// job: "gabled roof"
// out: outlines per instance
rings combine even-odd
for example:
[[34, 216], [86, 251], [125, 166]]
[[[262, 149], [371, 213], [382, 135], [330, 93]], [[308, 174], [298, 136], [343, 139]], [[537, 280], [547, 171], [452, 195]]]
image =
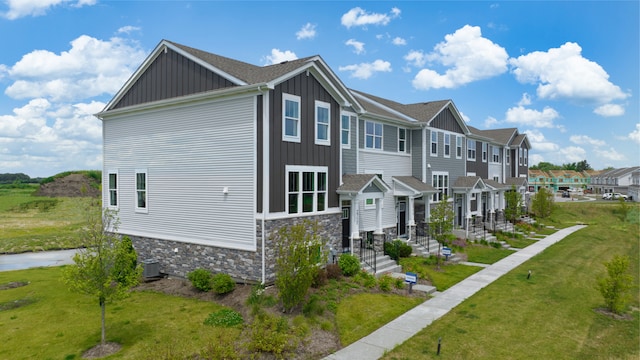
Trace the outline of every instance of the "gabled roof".
[[518, 132], [516, 128], [504, 128], [501, 129], [477, 130], [480, 135], [492, 139], [496, 143], [505, 146], [509, 145], [514, 137], [517, 136]]
[[412, 176], [393, 176], [392, 179], [400, 183], [404, 186], [412, 190], [417, 193], [436, 193], [437, 189], [423, 182], [417, 178]]
[[505, 184], [503, 184], [491, 179], [483, 179], [483, 182], [488, 186], [496, 190], [510, 189], [509, 188], [509, 186]]
[[344, 194], [361, 193], [370, 186], [374, 186], [380, 189], [381, 192], [386, 192], [391, 190], [390, 187], [375, 174], [345, 174], [342, 177], [343, 184], [338, 187], [337, 192], [339, 194]]
[[463, 189], [484, 188], [485, 186], [484, 181], [478, 176], [462, 176], [457, 178], [452, 188], [457, 189]]
[[528, 179], [524, 177], [510, 177], [505, 179], [505, 184], [508, 185], [510, 188], [513, 184], [517, 187], [521, 187], [529, 185], [528, 184]]
[[292, 77], [305, 71], [312, 72], [342, 106], [353, 106], [356, 111], [361, 112], [362, 107], [339, 79], [327, 65], [321, 57], [317, 55], [266, 66], [258, 66], [204, 51], [163, 39], [104, 109], [107, 110], [120, 99], [163, 51], [170, 49], [193, 61], [238, 86], [256, 85], [256, 87], [264, 86], [270, 88]]

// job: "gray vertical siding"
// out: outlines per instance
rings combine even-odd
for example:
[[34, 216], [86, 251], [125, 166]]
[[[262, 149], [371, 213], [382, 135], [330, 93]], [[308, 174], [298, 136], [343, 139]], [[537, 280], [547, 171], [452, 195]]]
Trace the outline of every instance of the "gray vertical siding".
[[414, 130], [410, 130], [409, 133], [411, 140], [412, 167], [412, 175], [418, 179], [422, 180], [423, 161], [422, 154], [422, 129], [416, 129]]
[[384, 124], [383, 127], [383, 150], [386, 152], [398, 152], [398, 138], [397, 133], [398, 131], [396, 126]]
[[170, 49], [165, 52], [161, 52], [137, 81], [133, 84], [131, 88], [113, 107], [115, 109], [155, 101], [193, 94], [207, 91], [235, 86], [233, 83]]
[[358, 120], [357, 116], [350, 116], [350, 148], [342, 148], [342, 170], [343, 174], [357, 174], [357, 158], [358, 144], [356, 143], [358, 138], [357, 135], [357, 130]]
[[[302, 73], [278, 85], [270, 93], [270, 128], [271, 132], [269, 148], [270, 170], [270, 212], [285, 212], [285, 165], [324, 166], [328, 166], [328, 207], [335, 207], [339, 206], [339, 198], [336, 191], [341, 179], [340, 168], [340, 106], [315, 78], [312, 74]], [[301, 96], [301, 109], [300, 143], [282, 141], [282, 93]], [[331, 104], [330, 146], [315, 145], [315, 100], [323, 101]]]

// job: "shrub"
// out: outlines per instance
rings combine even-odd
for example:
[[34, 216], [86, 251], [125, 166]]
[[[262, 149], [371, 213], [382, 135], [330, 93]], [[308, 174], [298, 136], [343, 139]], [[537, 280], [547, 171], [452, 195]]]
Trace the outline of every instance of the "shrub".
[[327, 279], [334, 279], [336, 280], [341, 278], [342, 274], [341, 267], [337, 264], [327, 264], [326, 269]]
[[391, 290], [392, 285], [394, 282], [394, 278], [387, 274], [384, 275], [378, 279], [378, 285], [381, 291], [386, 292], [390, 292]]
[[304, 315], [309, 317], [318, 316], [322, 316], [324, 312], [324, 307], [317, 295], [312, 295], [304, 305], [302, 310]]
[[377, 284], [377, 280], [375, 276], [363, 270], [360, 270], [354, 278], [355, 281], [362, 286], [369, 289], [374, 288]]
[[314, 274], [313, 279], [311, 286], [314, 288], [318, 288], [324, 286], [327, 282], [327, 270], [323, 268], [316, 268], [316, 270]]
[[407, 242], [398, 239], [391, 242], [384, 242], [384, 253], [394, 260], [398, 261], [401, 257], [408, 257], [411, 255], [413, 248], [409, 245], [405, 243]]
[[204, 322], [205, 325], [227, 327], [231, 327], [239, 325], [243, 323], [244, 321], [241, 315], [237, 312], [233, 310], [229, 309], [222, 309], [210, 314]]
[[214, 359], [237, 360], [241, 359], [241, 355], [238, 355], [238, 351], [235, 347], [236, 338], [231, 334], [224, 332], [218, 332], [213, 339], [200, 354], [200, 358], [207, 359]]
[[405, 283], [403, 279], [399, 278], [394, 278], [394, 287], [397, 289], [403, 289], [405, 285]]
[[220, 295], [228, 293], [234, 290], [236, 285], [235, 281], [234, 281], [230, 275], [223, 273], [219, 273], [212, 276], [211, 280], [212, 288], [215, 293]]
[[360, 262], [355, 255], [347, 254], [343, 254], [339, 257], [338, 264], [343, 275], [349, 277], [357, 274], [360, 269]]
[[198, 268], [193, 271], [188, 273], [187, 276], [188, 279], [196, 289], [206, 292], [212, 290], [212, 275], [207, 269]]
[[628, 292], [633, 287], [633, 277], [628, 274], [629, 264], [629, 257], [625, 256], [615, 255], [611, 261], [603, 263], [607, 271], [607, 277], [599, 277], [597, 280], [597, 287], [601, 294], [604, 298], [607, 309], [618, 314], [623, 313], [630, 298]]
[[272, 353], [279, 358], [283, 358], [285, 353], [293, 349], [297, 346], [297, 339], [289, 334], [289, 326], [285, 318], [265, 313], [260, 313], [254, 320], [250, 327], [250, 340], [248, 344], [249, 351]]

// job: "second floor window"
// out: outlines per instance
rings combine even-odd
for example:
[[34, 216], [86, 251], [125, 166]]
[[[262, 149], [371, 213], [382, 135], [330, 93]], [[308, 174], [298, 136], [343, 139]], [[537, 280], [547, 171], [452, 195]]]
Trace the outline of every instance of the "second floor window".
[[431, 134], [431, 147], [430, 154], [433, 156], [437, 156], [438, 154], [438, 132], [434, 131], [432, 131]]
[[505, 149], [505, 162], [508, 166], [510, 163], [510, 149]]
[[467, 140], [467, 152], [468, 152], [467, 156], [467, 160], [475, 161], [476, 159], [476, 141], [474, 140]]
[[403, 153], [406, 152], [406, 129], [402, 128], [398, 128], [398, 151]]
[[382, 143], [383, 129], [382, 124], [373, 122], [366, 121], [365, 126], [365, 148], [370, 149], [382, 149]]
[[446, 157], [450, 157], [450, 134], [444, 134], [444, 156]]
[[463, 138], [460, 136], [456, 136], [456, 158], [461, 159], [462, 157], [462, 150]]
[[300, 97], [283, 93], [283, 141], [289, 141], [300, 142]]
[[348, 148], [350, 147], [350, 119], [349, 115], [343, 115], [345, 114], [341, 115], [341, 142], [343, 147]]
[[487, 161], [487, 143], [482, 142], [482, 161], [485, 162]]
[[315, 105], [316, 136], [315, 143], [317, 144], [326, 145], [330, 145], [330, 104], [316, 100]]
[[492, 146], [492, 162], [496, 163], [500, 163], [500, 148], [495, 146]]

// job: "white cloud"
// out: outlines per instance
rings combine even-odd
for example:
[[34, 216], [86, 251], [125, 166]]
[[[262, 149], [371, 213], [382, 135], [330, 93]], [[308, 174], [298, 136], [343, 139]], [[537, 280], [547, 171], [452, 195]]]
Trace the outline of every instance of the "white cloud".
[[594, 113], [604, 117], [609, 117], [620, 116], [624, 115], [625, 111], [624, 107], [618, 104], [605, 104], [601, 106], [600, 106], [595, 109], [594, 108]]
[[512, 71], [518, 81], [524, 83], [538, 83], [537, 94], [542, 99], [568, 99], [593, 103], [609, 103], [615, 100], [621, 100], [627, 98], [628, 94], [622, 92], [620, 88], [609, 81], [609, 76], [600, 65], [583, 57], [581, 53], [581, 48], [577, 43], [568, 42], [558, 48], [553, 48], [545, 52], [538, 51], [510, 59], [510, 64], [514, 67]]
[[357, 41], [358, 40], [352, 39], [350, 39], [345, 42], [345, 45], [351, 46], [354, 48], [354, 52], [357, 54], [360, 54], [364, 52], [364, 47], [365, 43]]
[[398, 17], [401, 13], [400, 9], [394, 7], [389, 14], [369, 13], [359, 7], [351, 9], [341, 17], [341, 24], [346, 27], [349, 28], [356, 26], [366, 27], [368, 25], [386, 25], [393, 19]]
[[87, 5], [93, 5], [97, 3], [97, 0], [5, 0], [9, 10], [1, 15], [9, 20], [13, 20], [27, 16], [40, 16], [45, 14], [52, 7], [63, 4], [67, 4], [73, 7], [81, 7]]
[[570, 146], [565, 148], [560, 149], [558, 152], [561, 158], [566, 160], [568, 163], [574, 162], [578, 162], [583, 160], [587, 158], [587, 154], [585, 150], [580, 147]]
[[493, 117], [490, 116], [485, 120], [484, 125], [486, 128], [490, 128], [500, 123], [499, 122], [499, 121]]
[[507, 71], [508, 54], [505, 49], [482, 36], [480, 27], [467, 25], [446, 36], [444, 41], [436, 45], [433, 52], [427, 55], [427, 60], [434, 62], [448, 68], [443, 75], [432, 69], [423, 69], [414, 77], [413, 86], [417, 89], [427, 90], [433, 88], [455, 88], [465, 84], [499, 75]]
[[628, 138], [637, 143], [640, 144], [640, 123], [637, 123], [635, 126], [635, 130], [632, 131], [628, 136]]
[[553, 121], [559, 117], [557, 111], [550, 107], [546, 107], [541, 111], [525, 108], [521, 106], [515, 107], [507, 109], [505, 121], [509, 123], [513, 123], [521, 125], [532, 126], [538, 128], [551, 128], [556, 127], [553, 122]]
[[602, 140], [594, 139], [586, 135], [571, 135], [569, 139], [571, 142], [577, 144], [582, 145], [586, 144], [594, 146], [604, 146], [606, 143]]
[[541, 154], [529, 153], [529, 165], [538, 164], [541, 162], [545, 161], [545, 159]]
[[392, 41], [393, 44], [398, 46], [402, 46], [407, 44], [406, 40], [400, 37], [395, 37]]
[[298, 40], [307, 39], [311, 39], [315, 38], [316, 34], [316, 25], [310, 23], [306, 23], [297, 33], [296, 31], [296, 37]]
[[421, 67], [425, 65], [426, 61], [426, 55], [420, 50], [412, 50], [404, 56], [404, 60], [405, 60], [412, 65], [416, 67]]
[[277, 64], [286, 61], [295, 60], [299, 57], [293, 52], [289, 50], [284, 51], [280, 51], [280, 50], [275, 48], [271, 50], [271, 55], [268, 55], [264, 58], [266, 58], [267, 64]]
[[531, 105], [532, 102], [531, 99], [530, 95], [527, 93], [523, 93], [521, 100], [518, 102], [518, 106], [526, 106]]
[[130, 34], [131, 32], [140, 31], [141, 29], [140, 27], [132, 26], [128, 25], [130, 26], [124, 26], [118, 29], [117, 32], [117, 33], [121, 33]]
[[541, 152], [554, 152], [560, 149], [558, 145], [547, 140], [543, 134], [538, 130], [528, 130], [523, 132], [526, 134], [532, 146], [532, 149]]
[[627, 158], [623, 155], [625, 154], [618, 153], [615, 149], [611, 148], [609, 150], [601, 149], [595, 149], [594, 152], [600, 157], [608, 160], [615, 161], [619, 161], [624, 160]]
[[63, 104], [52, 103], [45, 99], [40, 98], [31, 100], [23, 107], [14, 109], [11, 115], [0, 115], [0, 151], [3, 155], [0, 159], [0, 168], [10, 168], [17, 172], [23, 172], [33, 176], [50, 176], [61, 171], [73, 169], [101, 169], [101, 152], [102, 130], [100, 121], [92, 115], [105, 107], [104, 103], [93, 101], [89, 103]]
[[16, 63], [8, 69], [8, 76], [16, 81], [5, 89], [5, 94], [15, 99], [45, 98], [55, 101], [63, 100], [68, 101], [75, 101], [105, 94], [112, 94], [118, 91], [145, 57], [145, 53], [136, 42], [120, 38], [113, 38], [108, 41], [99, 40], [86, 35], [82, 35], [71, 42], [70, 50], [56, 54], [47, 50], [35, 50], [25, 55]]
[[338, 67], [340, 71], [350, 71], [352, 77], [363, 79], [367, 79], [371, 77], [374, 73], [379, 72], [392, 72], [391, 65], [389, 62], [378, 59], [371, 63], [362, 63], [355, 65], [350, 65]]

